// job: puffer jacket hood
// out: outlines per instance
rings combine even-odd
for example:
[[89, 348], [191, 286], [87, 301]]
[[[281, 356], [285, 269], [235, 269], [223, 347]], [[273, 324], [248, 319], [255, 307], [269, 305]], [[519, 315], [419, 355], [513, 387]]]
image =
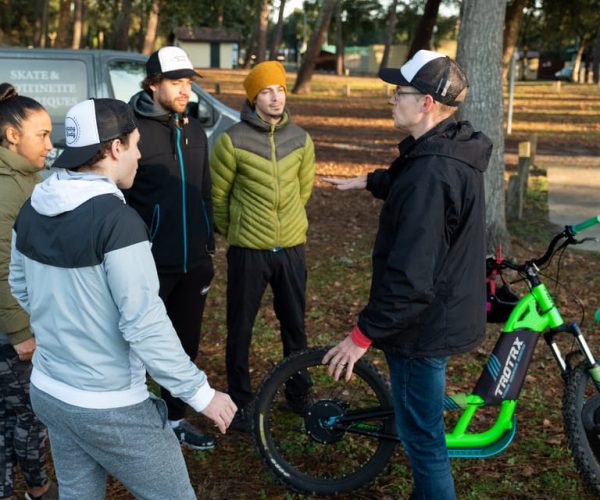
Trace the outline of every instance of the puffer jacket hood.
[[492, 149], [492, 141], [481, 132], [476, 132], [468, 121], [457, 121], [452, 117], [444, 120], [421, 137], [415, 140], [412, 136], [404, 140], [398, 145], [401, 159], [414, 158], [425, 156], [439, 156], [451, 158], [460, 161], [481, 172], [486, 172]]
[[60, 170], [35, 187], [31, 197], [31, 204], [35, 211], [42, 215], [53, 217], [73, 210], [92, 198], [103, 194], [112, 194], [120, 199], [125, 203], [125, 199], [123, 194], [110, 178], [94, 174], [75, 172], [64, 170]]
[[273, 127], [277, 129], [284, 127], [291, 119], [290, 111], [285, 107], [281, 120], [276, 124], [274, 126], [261, 119], [256, 112], [255, 107], [254, 109], [246, 99], [243, 105], [240, 115], [242, 121], [259, 130], [268, 131]]

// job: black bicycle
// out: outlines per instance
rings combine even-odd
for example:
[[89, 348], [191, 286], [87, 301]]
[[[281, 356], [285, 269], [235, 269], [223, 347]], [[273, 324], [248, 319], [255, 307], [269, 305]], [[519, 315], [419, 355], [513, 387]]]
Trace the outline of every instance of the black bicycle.
[[[254, 431], [259, 451], [266, 464], [280, 480], [295, 490], [327, 495], [355, 490], [368, 484], [386, 467], [399, 441], [395, 429], [393, 406], [389, 383], [375, 364], [363, 358], [356, 364], [350, 381], [334, 381], [321, 361], [330, 347], [321, 347], [308, 350], [285, 359], [266, 376], [259, 390], [255, 404]], [[564, 381], [563, 411], [564, 429], [575, 463], [587, 487], [600, 496], [600, 368], [577, 324], [565, 323], [547, 288], [540, 280], [540, 270], [569, 245], [581, 243], [574, 237], [580, 232], [600, 222], [599, 216], [574, 226], [568, 226], [553, 238], [544, 256], [521, 263], [488, 259], [488, 264], [495, 273], [510, 269], [519, 273], [531, 291], [516, 301], [472, 393], [446, 396], [444, 405], [446, 410], [456, 410], [459, 414], [454, 427], [445, 435], [450, 457], [483, 458], [495, 455], [506, 449], [515, 436], [518, 397], [538, 339], [542, 334], [556, 361]], [[293, 411], [288, 405], [285, 396], [286, 382], [297, 373], [307, 371], [313, 383], [305, 409]], [[570, 336], [576, 348], [564, 357], [557, 343], [557, 337]], [[478, 413], [482, 408], [497, 406], [496, 417]], [[476, 428], [475, 420], [485, 423], [484, 429]]]

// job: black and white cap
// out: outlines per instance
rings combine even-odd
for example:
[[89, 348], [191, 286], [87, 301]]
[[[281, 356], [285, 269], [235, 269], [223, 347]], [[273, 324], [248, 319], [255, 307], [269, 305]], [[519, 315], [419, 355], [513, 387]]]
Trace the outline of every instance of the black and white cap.
[[412, 86], [424, 94], [431, 95], [434, 100], [450, 106], [457, 106], [464, 97], [463, 91], [469, 86], [467, 78], [464, 72], [456, 62], [443, 54], [427, 50], [420, 50], [409, 60], [399, 68], [384, 68], [380, 70], [379, 76], [384, 82], [402, 86]]
[[161, 75], [169, 79], [176, 79], [190, 77], [201, 76], [195, 70], [188, 56], [180, 47], [168, 46], [160, 49], [151, 54], [146, 63], [146, 70], [147, 76]]
[[122, 101], [114, 99], [102, 98], [104, 99], [91, 99], [78, 103], [69, 110], [65, 118], [65, 137], [66, 147], [62, 154], [58, 157], [53, 166], [58, 168], [75, 169], [88, 163], [101, 149], [103, 143], [112, 139], [127, 135], [134, 131], [137, 127], [132, 110], [129, 105]]

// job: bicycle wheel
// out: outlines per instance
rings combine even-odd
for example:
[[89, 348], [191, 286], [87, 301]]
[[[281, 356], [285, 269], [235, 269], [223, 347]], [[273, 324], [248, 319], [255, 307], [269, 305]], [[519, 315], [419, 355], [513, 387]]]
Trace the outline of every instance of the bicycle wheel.
[[[386, 466], [396, 447], [392, 399], [388, 382], [377, 368], [369, 361], [362, 359], [355, 365], [354, 374], [349, 382], [335, 381], [327, 373], [327, 367], [320, 362], [329, 348], [313, 348], [286, 358], [266, 376], [257, 394], [254, 417], [254, 433], [258, 448], [264, 461], [278, 478], [293, 489], [305, 492], [327, 495], [355, 490], [371, 482]], [[302, 415], [293, 412], [286, 403], [285, 394], [286, 380], [301, 371], [306, 371], [312, 380], [308, 403]]]
[[563, 404], [563, 415], [565, 432], [569, 446], [577, 468], [590, 491], [596, 495], [600, 495], [600, 395], [584, 364], [581, 364], [566, 374]]

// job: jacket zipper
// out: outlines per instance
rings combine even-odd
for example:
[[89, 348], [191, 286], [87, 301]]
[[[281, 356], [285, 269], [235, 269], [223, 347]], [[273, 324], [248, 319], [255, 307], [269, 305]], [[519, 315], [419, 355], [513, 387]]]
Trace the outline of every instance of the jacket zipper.
[[187, 222], [186, 199], [185, 176], [183, 158], [180, 141], [181, 137], [181, 130], [176, 124], [176, 138], [179, 161], [181, 179], [182, 195], [182, 203], [183, 249], [183, 269], [184, 273], [187, 273]]
[[280, 240], [280, 226], [278, 212], [280, 198], [280, 194], [278, 174], [278, 169], [276, 155], [275, 138], [274, 140], [275, 130], [275, 125], [271, 125], [269, 134], [271, 146], [272, 155], [273, 175], [275, 183], [275, 217], [277, 225], [276, 237], [275, 246], [278, 247]]

